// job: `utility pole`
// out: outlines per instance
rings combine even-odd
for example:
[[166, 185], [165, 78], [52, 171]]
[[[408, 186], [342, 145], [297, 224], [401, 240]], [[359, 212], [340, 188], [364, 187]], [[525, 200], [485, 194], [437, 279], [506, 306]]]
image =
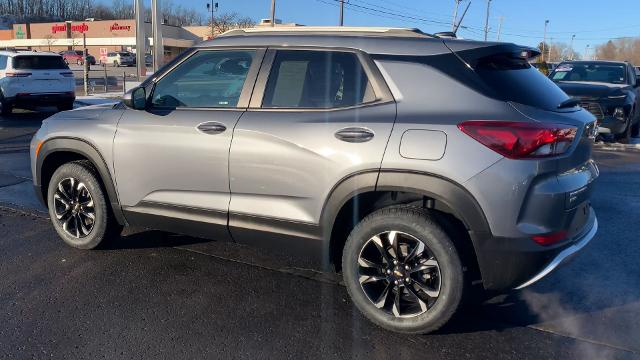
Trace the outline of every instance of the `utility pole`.
[[89, 69], [89, 65], [87, 61], [87, 56], [88, 54], [86, 42], [86, 32], [83, 32], [83, 62], [82, 60], [83, 66], [83, 85], [84, 95], [87, 96], [88, 94], [88, 85], [89, 75], [88, 71]]
[[275, 6], [276, 8], [275, 0], [271, 0], [271, 12], [270, 19], [272, 28], [273, 27], [275, 26]]
[[497, 35], [497, 41], [500, 41], [501, 31], [503, 23], [504, 18], [505, 17], [501, 16], [499, 18], [499, 25]]
[[163, 62], [164, 54], [164, 50], [162, 36], [161, 20], [160, 1], [162, 0], [152, 0], [152, 13], [153, 45], [153, 68], [154, 72], [158, 70], [161, 66]]
[[552, 36], [550, 39], [550, 42], [548, 48], [548, 60], [549, 62], [552, 61], [551, 55], [553, 40]]
[[340, 13], [339, 22], [339, 26], [343, 26], [344, 24], [344, 0], [340, 0]]
[[214, 12], [218, 12], [218, 3], [216, 2], [214, 3], [207, 3], [206, 5], [207, 9], [210, 13], [211, 34], [211, 39], [214, 38], [215, 34], [214, 29]]
[[573, 60], [574, 56], [574, 52], [573, 47], [574, 40], [576, 35], [574, 33], [571, 37], [570, 46], [570, 55], [569, 59], [572, 60]]
[[549, 20], [545, 20], [544, 29], [544, 31], [541, 55], [541, 62], [544, 62], [545, 54], [545, 47], [547, 31], [547, 27], [549, 23]]
[[459, 6], [462, 0], [454, 0], [455, 4], [454, 9], [452, 23], [452, 31], [455, 31], [456, 29], [457, 16], [458, 12]]
[[490, 12], [490, 8], [491, 0], [487, 0], [487, 6], [485, 23], [484, 34], [484, 41], [487, 41], [488, 39], [489, 21]]
[[142, 81], [141, 77], [146, 76], [146, 70], [145, 59], [147, 38], [145, 33], [144, 16], [144, 7], [143, 0], [135, 0], [135, 11], [136, 43], [136, 57], [137, 79], [138, 81]]

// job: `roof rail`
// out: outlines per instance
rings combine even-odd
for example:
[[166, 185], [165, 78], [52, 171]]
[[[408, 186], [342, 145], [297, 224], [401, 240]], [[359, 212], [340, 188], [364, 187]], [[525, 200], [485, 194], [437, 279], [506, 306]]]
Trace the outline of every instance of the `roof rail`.
[[218, 35], [221, 36], [230, 36], [256, 34], [279, 34], [304, 33], [309, 34], [336, 33], [345, 34], [352, 33], [390, 35], [416, 37], [433, 37], [432, 35], [424, 33], [416, 28], [403, 28], [381, 27], [348, 27], [342, 26], [338, 27], [334, 26], [277, 26], [273, 27], [258, 27], [239, 29], [233, 29]]

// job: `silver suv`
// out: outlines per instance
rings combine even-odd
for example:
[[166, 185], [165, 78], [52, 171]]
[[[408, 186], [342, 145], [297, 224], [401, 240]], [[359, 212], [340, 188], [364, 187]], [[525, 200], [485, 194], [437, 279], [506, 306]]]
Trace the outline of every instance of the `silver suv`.
[[121, 104], [88, 107], [57, 114], [46, 120], [33, 140], [31, 150], [34, 186], [49, 210], [54, 228], [68, 245], [91, 250], [129, 224], [203, 237], [274, 248], [282, 253], [295, 254], [302, 266], [341, 271], [350, 296], [360, 311], [381, 327], [404, 333], [426, 333], [443, 325], [476, 287], [492, 292], [525, 287], [543, 277], [593, 239], [598, 224], [589, 199], [598, 171], [591, 158], [591, 144], [597, 130], [592, 116], [528, 63], [538, 50], [509, 44], [468, 41], [432, 36], [406, 29], [305, 27], [301, 29], [235, 30], [189, 50], [125, 96]]

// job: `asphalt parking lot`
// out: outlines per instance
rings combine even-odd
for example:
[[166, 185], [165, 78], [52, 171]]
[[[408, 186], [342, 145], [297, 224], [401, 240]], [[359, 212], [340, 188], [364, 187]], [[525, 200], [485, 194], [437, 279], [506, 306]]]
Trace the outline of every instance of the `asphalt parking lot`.
[[295, 268], [290, 260], [231, 243], [221, 243], [142, 229], [128, 229], [119, 240], [98, 251], [80, 251], [65, 246], [48, 223], [47, 217], [31, 192], [28, 143], [47, 113], [21, 112], [0, 120], [0, 358], [224, 358], [343, 358], [530, 359], [567, 358], [584, 359], [640, 359], [640, 243], [638, 239], [640, 212], [640, 149], [597, 145], [594, 156], [602, 172], [592, 201], [601, 225], [596, 237], [575, 260], [528, 289], [494, 298], [477, 308], [461, 313], [448, 326], [431, 335], [405, 336], [378, 329], [357, 312], [337, 276]]

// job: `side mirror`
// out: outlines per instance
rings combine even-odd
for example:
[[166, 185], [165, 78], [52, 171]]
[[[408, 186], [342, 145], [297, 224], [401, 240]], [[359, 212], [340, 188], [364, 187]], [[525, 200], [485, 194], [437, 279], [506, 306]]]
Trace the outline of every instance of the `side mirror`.
[[146, 107], [146, 91], [144, 87], [137, 87], [126, 93], [123, 97], [123, 101], [126, 106], [133, 109], [138, 110], [144, 110]]

